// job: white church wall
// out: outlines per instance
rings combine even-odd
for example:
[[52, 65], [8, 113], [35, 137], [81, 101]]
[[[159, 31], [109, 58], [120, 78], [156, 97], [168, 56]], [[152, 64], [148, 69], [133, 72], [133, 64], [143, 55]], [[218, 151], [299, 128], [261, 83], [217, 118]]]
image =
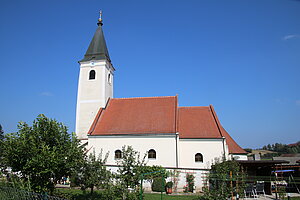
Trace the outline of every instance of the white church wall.
[[[195, 192], [203, 191], [203, 187], [206, 186], [206, 178], [209, 170], [186, 169], [176, 169], [179, 173], [177, 177], [173, 175], [167, 177], [166, 182], [171, 181], [174, 183], [173, 186], [173, 192], [184, 192], [184, 188], [186, 187], [188, 183], [187, 184], [186, 178], [187, 174], [191, 174], [194, 175]], [[150, 192], [152, 191], [151, 186], [151, 182], [147, 180], [143, 180], [143, 185], [144, 191]], [[108, 165], [107, 168], [109, 170], [113, 173], [117, 173], [118, 167], [116, 166], [112, 166]], [[167, 169], [169, 172], [174, 173], [175, 169], [171, 168]]]
[[155, 135], [130, 135], [123, 136], [125, 135], [107, 136], [89, 136], [88, 140], [88, 144], [90, 149], [95, 151], [96, 154], [99, 154], [102, 150], [104, 154], [110, 152], [107, 161], [107, 165], [116, 165], [118, 161], [114, 158], [116, 150], [121, 150], [124, 145], [128, 146], [132, 146], [134, 150], [139, 151], [142, 158], [150, 149], [154, 149], [156, 152], [156, 159], [150, 159], [146, 156], [147, 165], [160, 165], [164, 167], [176, 167], [176, 151], [175, 134], [171, 135], [161, 135], [157, 134]]
[[[177, 192], [184, 192], [185, 188], [188, 184], [186, 180], [186, 178], [188, 174], [192, 174], [194, 177], [194, 186], [195, 184], [194, 190], [195, 188], [194, 192], [204, 191], [203, 190], [204, 185], [205, 187], [206, 181], [206, 176], [208, 172], [208, 170], [187, 169], [186, 169], [179, 169], [178, 171], [180, 172], [178, 177]], [[171, 181], [175, 183], [174, 178], [171, 177]]]
[[248, 158], [246, 154], [231, 154], [232, 161], [233, 160], [248, 160]]
[[[209, 169], [212, 163], [214, 163], [216, 159], [221, 159], [224, 155], [224, 150], [225, 144], [223, 147], [223, 139], [196, 139], [192, 138], [194, 139], [179, 139], [179, 167], [182, 168], [192, 168], [205, 169]], [[203, 162], [195, 162], [195, 156], [197, 153], [201, 153], [203, 157]]]

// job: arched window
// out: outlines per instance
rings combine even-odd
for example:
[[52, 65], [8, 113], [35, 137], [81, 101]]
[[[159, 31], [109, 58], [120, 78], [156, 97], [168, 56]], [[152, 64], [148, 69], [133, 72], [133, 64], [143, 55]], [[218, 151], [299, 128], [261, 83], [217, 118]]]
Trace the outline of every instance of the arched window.
[[116, 150], [115, 153], [115, 159], [121, 159], [122, 158], [122, 154], [121, 150]]
[[95, 70], [91, 70], [89, 73], [89, 80], [91, 80], [95, 79], [96, 74]]
[[148, 159], [156, 159], [156, 151], [154, 149], [150, 149], [148, 152]]
[[112, 82], [112, 78], [110, 72], [108, 75], [108, 83], [111, 84]]
[[197, 153], [196, 155], [195, 153], [195, 162], [203, 162], [203, 155], [201, 153]]

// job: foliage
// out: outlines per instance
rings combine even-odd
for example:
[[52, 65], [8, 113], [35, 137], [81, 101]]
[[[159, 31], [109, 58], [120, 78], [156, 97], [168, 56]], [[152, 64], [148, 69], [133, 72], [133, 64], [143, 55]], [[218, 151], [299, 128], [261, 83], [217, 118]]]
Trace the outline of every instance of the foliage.
[[85, 156], [84, 162], [82, 163], [81, 164], [80, 168], [74, 172], [72, 177], [72, 181], [75, 185], [80, 186], [82, 190], [89, 188], [91, 189], [91, 195], [93, 192], [95, 187], [103, 189], [107, 186], [110, 181], [111, 175], [111, 173], [107, 170], [105, 165], [108, 155], [107, 153], [104, 158], [103, 160], [102, 155], [102, 151], [98, 157], [96, 157], [95, 152], [89, 154], [89, 156]]
[[146, 166], [145, 157], [141, 158], [139, 153], [136, 151], [130, 146], [123, 146], [122, 149], [122, 158], [117, 162], [120, 167], [119, 168], [117, 172], [117, 178], [123, 183], [126, 188], [130, 188], [135, 189], [138, 184], [139, 186], [139, 181], [141, 176], [143, 172], [143, 168]]
[[280, 155], [283, 154], [291, 154], [300, 153], [300, 141], [296, 142], [298, 143], [288, 145], [279, 143], [265, 145], [262, 149], [267, 150], [278, 152]]
[[176, 169], [172, 171], [171, 170], [170, 176], [171, 176], [174, 183], [174, 192], [177, 192], [177, 190], [179, 179], [180, 171]]
[[3, 160], [4, 143], [4, 132], [0, 123], [0, 176], [1, 174], [1, 170], [2, 170], [4, 165]]
[[4, 132], [0, 123], [0, 140], [1, 142], [4, 138]]
[[166, 182], [164, 178], [162, 177], [157, 177], [153, 179], [153, 182], [151, 186], [152, 191], [157, 192], [164, 192], [165, 190]]
[[193, 192], [194, 190], [194, 180], [195, 176], [193, 174], [189, 173], [187, 173], [186, 176], [186, 180], [187, 184], [184, 188], [184, 192]]
[[[92, 195], [88, 192], [77, 189], [73, 189], [63, 188], [65, 189], [60, 189], [56, 190], [55, 195], [56, 196], [62, 197], [67, 199], [86, 200], [95, 199], [116, 200], [121, 199], [117, 197], [115, 198], [111, 198], [111, 196], [107, 196], [106, 192], [107, 193], [111, 191], [104, 190], [102, 191], [96, 190]], [[166, 200], [193, 200], [197, 199], [197, 196], [191, 195], [175, 195], [177, 196], [163, 194], [163, 199]], [[160, 199], [161, 195], [159, 194], [151, 194], [145, 193], [143, 199], [146, 200], [153, 200]]]
[[278, 190], [279, 198], [281, 199], [285, 199], [286, 195], [286, 188], [283, 186], [281, 186], [277, 188]]
[[[220, 163], [218, 161], [217, 163], [211, 166], [211, 168], [208, 179], [209, 179], [210, 187], [204, 189], [204, 195], [200, 197], [200, 199], [207, 200], [213, 200], [217, 199], [219, 200], [223, 200], [227, 199], [230, 196], [232, 189], [235, 194], [238, 193], [241, 198], [243, 195], [243, 191], [245, 186], [242, 181], [244, 176], [244, 174], [242, 173], [240, 165], [235, 161], [224, 161]], [[233, 188], [231, 188], [231, 180], [233, 184]], [[232, 172], [232, 177], [230, 177], [230, 172]]]
[[158, 166], [154, 165], [155, 166], [144, 166], [141, 168], [141, 172], [143, 175], [143, 179], [149, 181], [151, 183], [152, 183], [154, 178], [158, 177], [162, 177], [167, 178], [169, 176], [169, 172], [164, 168], [162, 166]]
[[116, 163], [120, 166], [119, 167], [116, 174], [115, 175], [115, 187], [119, 187], [119, 192], [121, 196], [122, 194], [122, 199], [138, 199], [140, 180], [143, 173], [146, 165], [145, 158], [146, 154], [142, 159], [140, 155], [137, 151], [136, 151], [130, 146], [123, 146], [122, 149], [122, 158]]
[[53, 192], [55, 183], [63, 176], [70, 176], [71, 174], [82, 160], [83, 156], [83, 147], [79, 145], [79, 142], [74, 135], [70, 136], [67, 131], [67, 127], [53, 119], [49, 119], [43, 115], [39, 115], [34, 121], [32, 127], [21, 121], [18, 126], [18, 131], [19, 132], [5, 135], [4, 148], [4, 155], [5, 164], [11, 167], [14, 172], [20, 172], [22, 180], [30, 180], [32, 189], [36, 192], [44, 192], [48, 191], [51, 193]]
[[22, 179], [15, 174], [8, 174], [5, 181], [4, 179], [0, 180], [0, 186], [8, 187], [22, 190], [27, 191], [31, 191], [31, 185], [30, 180], [26, 180]]
[[172, 188], [173, 187], [173, 183], [174, 182], [170, 181], [166, 183], [166, 188]]

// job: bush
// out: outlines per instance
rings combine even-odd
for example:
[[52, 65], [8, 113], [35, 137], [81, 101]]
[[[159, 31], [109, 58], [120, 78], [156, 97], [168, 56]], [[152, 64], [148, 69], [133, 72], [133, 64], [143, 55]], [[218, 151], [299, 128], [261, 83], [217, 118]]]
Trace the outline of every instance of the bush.
[[158, 178], [155, 178], [154, 177], [153, 182], [151, 187], [152, 191], [157, 192], [164, 192], [165, 190], [166, 183], [165, 179], [161, 177], [156, 177]]
[[166, 183], [166, 188], [172, 188], [173, 187], [173, 183], [174, 182], [170, 181]]

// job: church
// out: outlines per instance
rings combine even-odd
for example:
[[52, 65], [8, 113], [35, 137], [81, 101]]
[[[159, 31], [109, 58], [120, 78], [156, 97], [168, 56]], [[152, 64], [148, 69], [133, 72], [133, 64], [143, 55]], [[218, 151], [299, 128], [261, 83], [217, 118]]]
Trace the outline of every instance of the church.
[[176, 170], [180, 171], [178, 187], [180, 192], [186, 184], [186, 173], [193, 173], [195, 177], [195, 182], [196, 190], [201, 190], [205, 181], [203, 177], [210, 167], [216, 160], [224, 158], [226, 159], [247, 160], [246, 152], [239, 146], [222, 126], [212, 105], [204, 106], [183, 107], [179, 106], [180, 96], [143, 97], [133, 98], [113, 98], [113, 89], [115, 69], [111, 62], [102, 27], [103, 23], [100, 16], [97, 24], [98, 26], [90, 44], [83, 59], [79, 61], [80, 67], [78, 86], [76, 117], [76, 135], [81, 140], [88, 143], [88, 148], [94, 150], [96, 154], [109, 152], [107, 163], [112, 169], [116, 168], [118, 159], [122, 157], [122, 148], [124, 145], [131, 146], [142, 155], [147, 154], [146, 160], [148, 165], [159, 165], [169, 170]]

